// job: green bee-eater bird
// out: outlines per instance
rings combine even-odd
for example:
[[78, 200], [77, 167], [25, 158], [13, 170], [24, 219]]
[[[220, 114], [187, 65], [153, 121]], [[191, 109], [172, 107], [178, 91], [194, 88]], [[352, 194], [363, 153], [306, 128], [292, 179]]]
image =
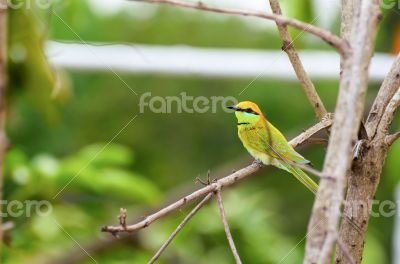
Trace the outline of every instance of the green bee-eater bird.
[[272, 165], [293, 174], [301, 183], [314, 193], [317, 192], [318, 185], [305, 173], [299, 168], [294, 166], [295, 163], [303, 165], [311, 163], [302, 156], [296, 152], [279, 130], [272, 125], [264, 116], [257, 104], [249, 101], [244, 101], [228, 108], [233, 109], [237, 118], [238, 135], [244, 146], [253, 157], [266, 165]]

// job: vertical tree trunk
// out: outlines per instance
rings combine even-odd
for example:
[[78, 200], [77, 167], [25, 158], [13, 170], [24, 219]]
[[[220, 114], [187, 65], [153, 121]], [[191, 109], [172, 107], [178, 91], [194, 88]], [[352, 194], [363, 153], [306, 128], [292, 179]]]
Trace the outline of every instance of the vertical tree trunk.
[[[351, 220], [360, 228], [354, 228], [354, 224], [351, 224], [347, 218], [343, 218], [339, 236], [341, 240], [350, 253], [355, 263], [361, 263], [364, 247], [364, 241], [367, 229], [372, 206], [372, 202], [379, 182], [383, 165], [387, 155], [387, 148], [382, 140], [377, 138], [364, 144], [360, 159], [353, 162], [353, 164], [348, 185], [347, 195], [344, 208], [344, 214], [350, 216]], [[341, 248], [337, 247], [336, 258], [335, 263], [349, 263], [345, 253]]]
[[373, 53], [378, 23], [380, 19], [379, 0], [360, 0], [359, 7], [353, 6], [351, 27], [350, 44], [349, 51], [344, 58], [342, 63], [343, 69], [338, 98], [335, 113], [334, 122], [324, 165], [323, 174], [330, 177], [321, 179], [311, 218], [308, 227], [308, 236], [304, 264], [325, 264], [330, 263], [336, 238], [336, 234], [339, 222], [341, 202], [343, 198], [346, 184], [346, 176], [351, 164], [353, 146], [355, 145], [364, 107], [364, 100], [367, 88], [369, 63]]
[[[366, 127], [368, 138], [362, 146], [358, 159], [353, 164], [349, 179], [347, 195], [344, 210], [345, 214], [351, 216], [352, 221], [357, 224], [361, 229], [355, 230], [351, 224], [345, 219], [341, 225], [340, 236], [344, 244], [350, 252], [353, 258], [356, 263], [361, 263], [364, 247], [364, 242], [372, 206], [372, 201], [376, 192], [380, 179], [381, 172], [390, 146], [387, 140], [387, 134], [395, 113], [400, 103], [400, 79], [399, 75], [400, 69], [400, 57], [399, 55], [390, 72], [383, 83], [373, 105], [366, 123]], [[341, 248], [337, 248], [336, 263], [348, 263], [345, 254]]]

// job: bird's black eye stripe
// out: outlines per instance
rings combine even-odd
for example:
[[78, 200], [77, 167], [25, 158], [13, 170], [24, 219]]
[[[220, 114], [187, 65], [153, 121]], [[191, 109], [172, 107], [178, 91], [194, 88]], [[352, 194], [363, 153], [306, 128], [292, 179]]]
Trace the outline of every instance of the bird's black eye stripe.
[[256, 115], [260, 115], [258, 113], [254, 111], [250, 108], [245, 108], [247, 109], [242, 109], [238, 110], [240, 111], [253, 114]]

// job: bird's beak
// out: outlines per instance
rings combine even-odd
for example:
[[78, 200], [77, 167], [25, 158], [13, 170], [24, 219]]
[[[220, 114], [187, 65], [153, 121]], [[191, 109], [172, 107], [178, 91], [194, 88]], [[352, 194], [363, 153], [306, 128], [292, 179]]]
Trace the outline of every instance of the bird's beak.
[[239, 108], [237, 106], [233, 105], [234, 106], [229, 106], [226, 108], [231, 109], [237, 111]]

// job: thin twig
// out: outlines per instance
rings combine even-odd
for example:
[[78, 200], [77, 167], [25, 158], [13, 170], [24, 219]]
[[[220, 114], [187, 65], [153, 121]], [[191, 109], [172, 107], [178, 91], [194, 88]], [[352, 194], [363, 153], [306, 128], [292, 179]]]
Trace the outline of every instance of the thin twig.
[[308, 139], [305, 143], [311, 145], [328, 145], [329, 140], [326, 138], [312, 138]]
[[[291, 141], [291, 143], [292, 145], [301, 146], [304, 144], [308, 143], [310, 138], [319, 131], [323, 130], [325, 128], [329, 128], [333, 124], [333, 120], [334, 116], [332, 113], [328, 113], [325, 117], [321, 119], [321, 121], [312, 127], [313, 128], [308, 129], [301, 134], [297, 137]], [[302, 140], [301, 142], [295, 142], [295, 141], [298, 137], [298, 139], [307, 138], [306, 140]]]
[[[296, 50], [292, 39], [289, 33], [287, 25], [279, 22], [276, 22], [281, 38], [283, 42], [282, 51], [286, 52], [296, 74], [298, 79], [302, 85], [310, 103], [313, 107], [317, 117], [320, 121], [327, 113], [326, 109], [316, 90], [314, 85], [304, 68], [304, 67]], [[278, 0], [269, 0], [271, 8], [274, 14], [278, 15], [282, 15], [282, 13], [279, 2]]]
[[[217, 190], [220, 187], [227, 187], [259, 171], [262, 166], [258, 163], [254, 163], [225, 177], [220, 179], [215, 182], [196, 191], [163, 208], [156, 212], [148, 216], [143, 220], [133, 225], [129, 225], [124, 228], [121, 225], [117, 226], [105, 226], [100, 230], [103, 232], [108, 232], [114, 234], [121, 232], [133, 232], [147, 227], [154, 222], [170, 213], [179, 209], [185, 206], [189, 203]], [[316, 133], [328, 127], [332, 124], [331, 116], [328, 116], [320, 122], [311, 127], [289, 142], [294, 148], [301, 144]]]
[[398, 87], [397, 90], [387, 105], [385, 110], [382, 115], [382, 117], [378, 125], [377, 129], [377, 133], [379, 133], [383, 135], [387, 135], [388, 131], [393, 120], [396, 112], [400, 106], [400, 87]]
[[366, 124], [366, 129], [368, 133], [369, 138], [374, 137], [377, 131], [379, 123], [388, 104], [391, 99], [398, 90], [400, 86], [400, 54], [399, 54], [393, 64], [390, 71], [384, 80], [375, 99], [368, 116]]
[[222, 196], [220, 187], [216, 192], [218, 204], [219, 209], [224, 228], [227, 238], [230, 247], [235, 260], [236, 264], [240, 264], [242, 263], [231, 234], [228, 222], [226, 216], [224, 208]]
[[185, 206], [189, 203], [202, 197], [210, 193], [211, 192], [215, 192], [219, 186], [227, 187], [251, 175], [260, 170], [261, 166], [257, 163], [254, 163], [225, 177], [188, 195], [184, 197], [164, 208], [151, 215], [148, 216], [143, 220], [135, 224], [127, 226], [125, 229], [120, 226], [106, 226], [101, 229], [102, 232], [118, 233], [119, 232], [133, 232], [147, 227], [154, 222], [170, 213], [179, 209]]
[[400, 138], [400, 132], [396, 132], [396, 133], [386, 136], [385, 141], [385, 143], [389, 146], [391, 146], [396, 140]]
[[316, 176], [321, 179], [322, 178], [327, 178], [333, 180], [335, 179], [333, 178], [323, 174], [322, 172], [315, 169], [311, 167], [306, 165], [293, 162], [289, 160], [285, 159], [284, 161], [288, 163], [292, 166], [303, 170], [315, 176]]
[[294, 19], [289, 18], [284, 16], [273, 14], [268, 14], [259, 12], [243, 10], [226, 8], [215, 7], [207, 5], [201, 2], [190, 2], [171, 0], [130, 0], [132, 1], [154, 3], [164, 4], [179, 7], [193, 9], [232, 15], [238, 15], [243, 16], [256, 17], [274, 21], [278, 22], [282, 24], [291, 26], [312, 34], [318, 37], [336, 49], [341, 55], [345, 56], [347, 52], [348, 48], [348, 43], [337, 36], [328, 31], [322, 29], [313, 25]]
[[151, 259], [148, 263], [149, 264], [155, 263], [155, 262], [161, 255], [168, 246], [177, 235], [195, 214], [213, 197], [214, 193], [209, 193], [194, 209], [190, 212], [178, 226], [170, 236]]

